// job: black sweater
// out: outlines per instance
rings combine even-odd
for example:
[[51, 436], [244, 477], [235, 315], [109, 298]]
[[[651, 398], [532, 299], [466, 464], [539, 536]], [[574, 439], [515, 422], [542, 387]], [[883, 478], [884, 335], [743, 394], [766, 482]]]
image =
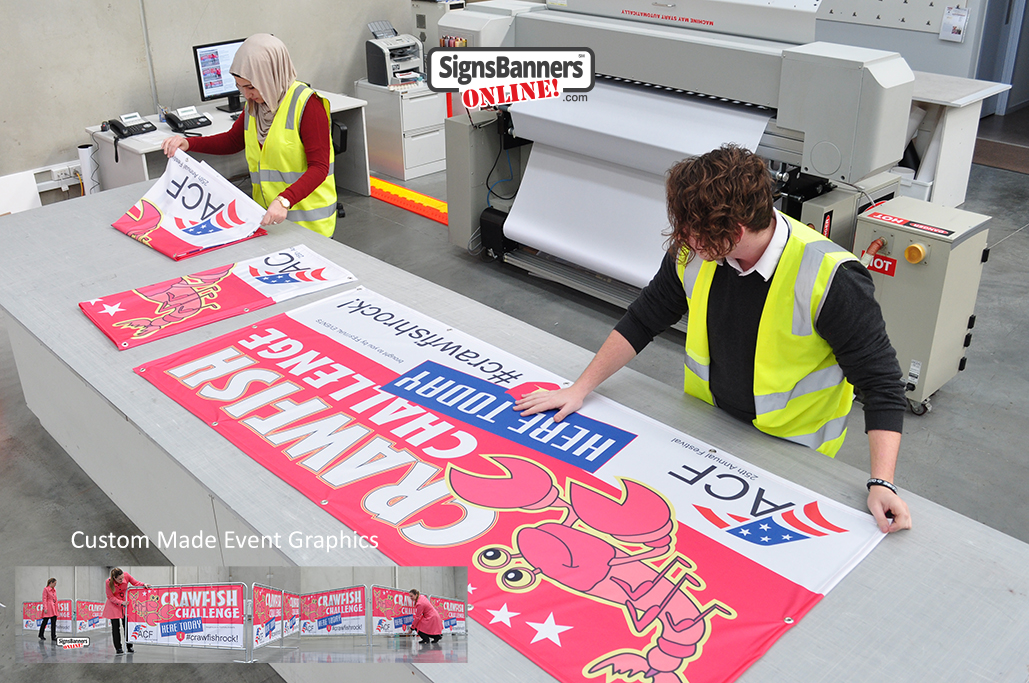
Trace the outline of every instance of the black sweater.
[[[815, 331], [829, 343], [845, 376], [854, 386], [864, 406], [866, 431], [875, 429], [901, 432], [907, 403], [896, 354], [887, 336], [880, 308], [874, 297], [874, 285], [868, 271], [855, 260], [840, 265], [826, 295], [822, 309], [815, 323]], [[708, 308], [708, 330], [711, 359], [710, 387], [717, 405], [738, 419], [751, 422], [756, 416], [753, 392], [757, 329], [771, 283], [756, 272], [744, 276], [726, 263], [717, 267], [711, 287]], [[666, 254], [656, 275], [631, 306], [615, 328], [639, 352], [657, 335], [678, 321], [688, 310], [686, 296], [677, 274], [675, 256]]]

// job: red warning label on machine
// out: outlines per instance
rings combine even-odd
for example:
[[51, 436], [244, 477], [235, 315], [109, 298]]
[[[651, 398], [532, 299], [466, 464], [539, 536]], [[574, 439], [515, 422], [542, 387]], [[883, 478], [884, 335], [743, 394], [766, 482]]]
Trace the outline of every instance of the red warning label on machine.
[[[894, 277], [896, 273], [897, 260], [889, 257], [879, 255], [875, 255], [867, 266], [868, 270], [889, 276]], [[862, 250], [862, 257], [866, 253]]]
[[909, 227], [936, 234], [947, 236], [954, 234], [954, 231], [949, 230], [890, 215], [877, 212], [874, 212], [868, 215], [868, 218], [879, 220], [900, 226]]

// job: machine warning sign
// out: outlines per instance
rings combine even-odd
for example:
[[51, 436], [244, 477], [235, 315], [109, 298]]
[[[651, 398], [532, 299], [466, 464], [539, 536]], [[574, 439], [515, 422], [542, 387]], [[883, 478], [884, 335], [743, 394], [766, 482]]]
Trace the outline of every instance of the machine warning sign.
[[[890, 277], [894, 277], [896, 273], [897, 260], [892, 258], [876, 254], [867, 266], [868, 270], [886, 275]], [[866, 253], [862, 251], [862, 257]]]
[[901, 226], [909, 227], [939, 235], [948, 236], [954, 234], [954, 231], [944, 229], [939, 227], [933, 226], [886, 214], [875, 212], [868, 215], [868, 218], [875, 219]]

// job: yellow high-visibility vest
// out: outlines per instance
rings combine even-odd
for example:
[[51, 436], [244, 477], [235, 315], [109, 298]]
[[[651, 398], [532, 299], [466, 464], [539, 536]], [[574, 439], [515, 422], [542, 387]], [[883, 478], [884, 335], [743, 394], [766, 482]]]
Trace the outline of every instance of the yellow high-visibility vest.
[[[308, 100], [315, 92], [305, 84], [295, 81], [286, 92], [278, 108], [263, 146], [259, 144], [256, 128], [247, 110], [244, 114], [244, 130], [246, 157], [251, 178], [254, 200], [264, 208], [290, 185], [300, 179], [308, 169], [307, 156], [299, 132], [301, 119]], [[329, 151], [329, 174], [311, 194], [290, 207], [286, 214], [289, 220], [325, 236], [331, 237], [335, 227], [337, 199], [334, 174], [334, 155], [330, 142]], [[329, 117], [329, 104], [322, 98], [327, 118]]]
[[[814, 324], [829, 286], [840, 264], [856, 257], [805, 225], [787, 217], [790, 227], [790, 235], [772, 279], [759, 324], [755, 356], [754, 389], [756, 416], [752, 424], [763, 432], [805, 445], [831, 457], [837, 453], [846, 435], [846, 419], [853, 403], [854, 389], [844, 376], [829, 345], [815, 330]], [[686, 264], [688, 250], [684, 248], [677, 257], [677, 271], [688, 301], [689, 311], [686, 345], [684, 391], [713, 405], [714, 401], [709, 385], [710, 357], [707, 322], [709, 294], [717, 263], [696, 259]]]

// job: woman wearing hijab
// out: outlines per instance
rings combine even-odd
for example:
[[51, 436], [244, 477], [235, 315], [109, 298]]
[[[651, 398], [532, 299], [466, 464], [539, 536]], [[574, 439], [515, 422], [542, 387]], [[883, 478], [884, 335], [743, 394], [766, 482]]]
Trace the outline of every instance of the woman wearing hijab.
[[134, 586], [144, 586], [150, 589], [150, 584], [144, 584], [119, 568], [115, 567], [111, 570], [109, 579], [105, 581], [106, 601], [102, 617], [111, 621], [113, 641], [117, 655], [124, 655], [121, 644], [120, 630], [125, 630], [127, 651], [133, 654], [133, 646], [129, 639], [127, 628], [125, 606], [127, 602], [127, 591], [130, 584]]
[[51, 640], [56, 642], [56, 624], [58, 612], [57, 607], [56, 578], [50, 578], [42, 594], [42, 621], [38, 635], [40, 640], [45, 640], [44, 635], [48, 620], [50, 621], [51, 633]]
[[255, 201], [267, 210], [261, 225], [279, 224], [287, 219], [330, 238], [334, 232], [336, 215], [336, 193], [334, 177], [331, 171], [334, 159], [329, 130], [329, 105], [308, 86], [296, 80], [296, 73], [288, 52], [281, 40], [269, 34], [255, 34], [244, 41], [236, 53], [230, 71], [247, 103], [242, 114], [228, 132], [208, 137], [169, 136], [163, 143], [163, 150], [169, 158], [179, 149], [208, 154], [230, 154], [245, 150]]
[[422, 595], [417, 589], [412, 588], [409, 593], [415, 601], [412, 629], [418, 633], [421, 643], [430, 643], [430, 637], [433, 643], [439, 642], [442, 634], [442, 620], [438, 612], [426, 596]]

